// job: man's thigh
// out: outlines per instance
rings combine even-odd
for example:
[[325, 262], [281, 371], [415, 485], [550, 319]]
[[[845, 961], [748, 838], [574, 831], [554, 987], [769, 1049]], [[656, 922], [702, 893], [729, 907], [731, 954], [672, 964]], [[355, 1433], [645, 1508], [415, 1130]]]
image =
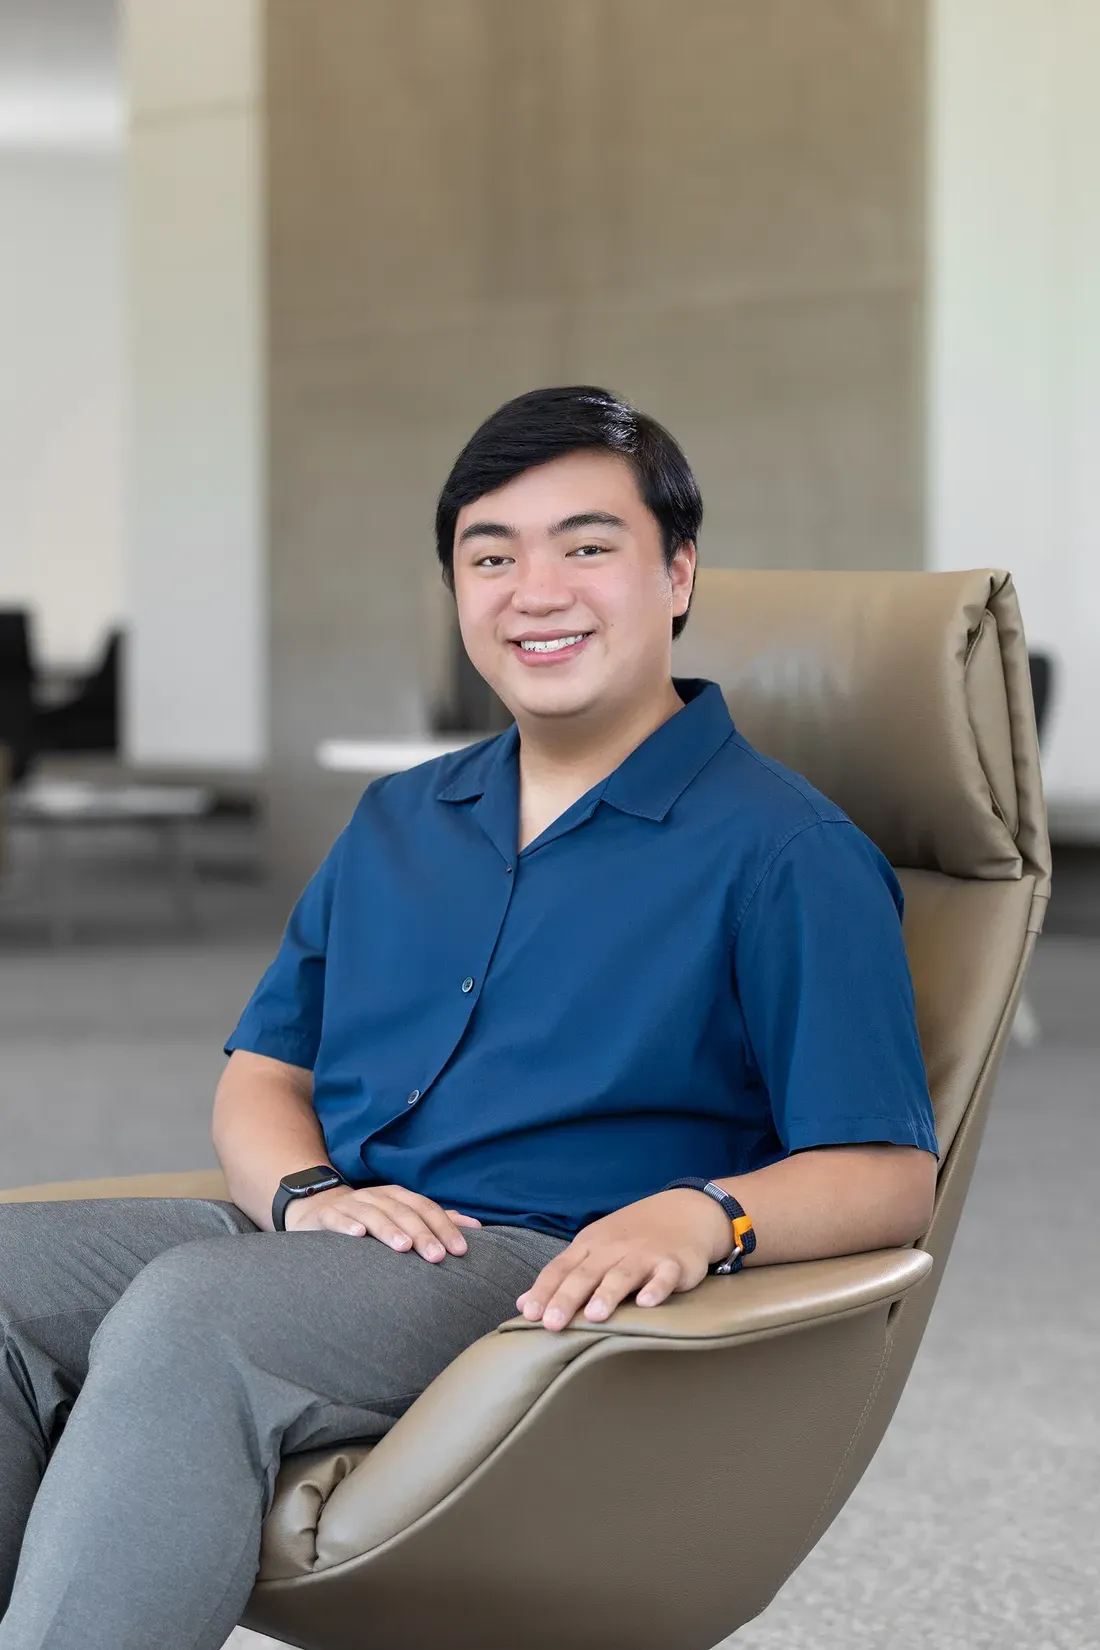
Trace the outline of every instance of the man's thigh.
[[75, 1313], [100, 1319], [115, 1303], [141, 1269], [160, 1254], [184, 1242], [258, 1229], [233, 1203], [183, 1198], [113, 1198], [0, 1204], [0, 1301], [12, 1321], [59, 1318]]
[[36, 1395], [44, 1432], [48, 1438], [65, 1417], [86, 1376], [90, 1342], [99, 1325], [145, 1265], [175, 1246], [211, 1237], [257, 1231], [252, 1221], [231, 1202], [193, 1199], [120, 1199], [0, 1203], [0, 1325], [18, 1351]]
[[241, 1390], [248, 1393], [263, 1452], [287, 1453], [347, 1439], [380, 1437], [435, 1377], [468, 1346], [516, 1312], [515, 1301], [565, 1241], [517, 1227], [465, 1228], [467, 1254], [429, 1263], [414, 1251], [398, 1252], [376, 1239], [323, 1231], [261, 1232], [205, 1239], [166, 1251], [144, 1268], [106, 1318], [93, 1343], [92, 1359], [132, 1356], [132, 1349], [159, 1347], [173, 1368], [210, 1366], [210, 1360], [234, 1362]]

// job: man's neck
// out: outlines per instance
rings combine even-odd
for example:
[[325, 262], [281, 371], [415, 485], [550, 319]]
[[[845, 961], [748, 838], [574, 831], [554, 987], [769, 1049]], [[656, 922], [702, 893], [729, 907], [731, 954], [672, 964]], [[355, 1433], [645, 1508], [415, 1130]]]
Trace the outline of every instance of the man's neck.
[[646, 702], [625, 719], [621, 716], [611, 725], [580, 718], [541, 719], [535, 724], [516, 718], [520, 729], [519, 762], [521, 788], [541, 795], [573, 790], [578, 797], [608, 775], [661, 725], [685, 706], [670, 679], [666, 691], [654, 702]]

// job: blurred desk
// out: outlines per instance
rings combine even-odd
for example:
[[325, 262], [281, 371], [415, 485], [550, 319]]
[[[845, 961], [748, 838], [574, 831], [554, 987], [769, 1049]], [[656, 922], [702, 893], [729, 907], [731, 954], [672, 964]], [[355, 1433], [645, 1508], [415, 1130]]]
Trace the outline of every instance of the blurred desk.
[[458, 751], [495, 735], [477, 733], [434, 738], [422, 738], [397, 741], [327, 740], [320, 743], [316, 751], [316, 760], [320, 766], [330, 771], [382, 774], [400, 771], [446, 754]]
[[158, 839], [176, 911], [182, 924], [189, 928], [195, 926], [193, 867], [186, 850], [183, 825], [209, 813], [215, 800], [212, 792], [199, 787], [167, 785], [113, 784], [79, 780], [42, 778], [29, 780], [8, 793], [7, 814], [10, 824], [33, 827], [40, 835], [42, 846], [42, 879], [50, 916], [50, 932], [55, 944], [71, 938], [73, 930], [68, 832], [76, 829], [134, 827], [150, 830]]

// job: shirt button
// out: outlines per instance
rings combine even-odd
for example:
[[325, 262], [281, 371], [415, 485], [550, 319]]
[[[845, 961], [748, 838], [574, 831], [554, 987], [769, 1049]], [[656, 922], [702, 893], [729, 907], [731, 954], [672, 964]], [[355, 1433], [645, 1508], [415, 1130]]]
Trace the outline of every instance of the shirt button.
[[475, 983], [473, 977], [468, 977], [463, 980], [461, 988], [464, 993], [467, 993], [473, 989]]
[[510, 865], [506, 867], [506, 874], [512, 874], [514, 868]]
[[412, 1105], [420, 1098], [421, 1091], [419, 1089], [415, 1089], [408, 1095], [407, 1104]]

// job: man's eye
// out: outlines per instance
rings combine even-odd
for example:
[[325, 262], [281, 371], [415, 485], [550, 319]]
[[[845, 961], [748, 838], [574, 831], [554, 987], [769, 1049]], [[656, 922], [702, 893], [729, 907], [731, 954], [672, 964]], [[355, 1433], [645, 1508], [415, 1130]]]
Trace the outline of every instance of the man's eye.
[[[610, 547], [594, 544], [575, 547], [568, 555], [577, 555], [583, 552], [595, 552], [599, 554], [608, 553]], [[497, 554], [490, 553], [477, 559], [474, 565], [480, 567], [492, 563], [501, 563], [511, 558]]]

